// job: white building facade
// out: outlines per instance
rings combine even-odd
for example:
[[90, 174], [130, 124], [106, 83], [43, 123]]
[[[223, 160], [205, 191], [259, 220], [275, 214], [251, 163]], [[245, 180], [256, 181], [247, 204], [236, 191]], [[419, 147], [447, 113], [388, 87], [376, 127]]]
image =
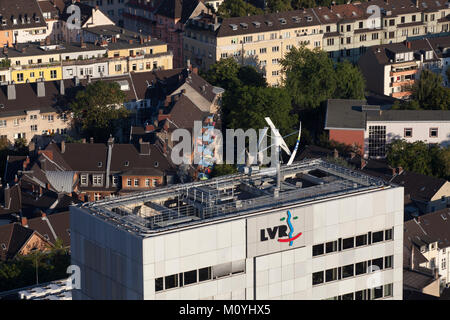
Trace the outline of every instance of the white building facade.
[[[246, 299], [250, 300], [271, 299], [334, 299], [339, 300], [402, 299], [403, 211], [403, 188], [385, 185], [365, 176], [365, 181], [373, 180], [363, 188], [357, 181], [345, 192], [337, 191], [322, 197], [316, 190], [332, 188], [332, 183], [298, 188], [307, 193], [316, 189], [314, 199], [282, 203], [268, 199], [264, 207], [245, 214], [246, 199], [232, 204], [239, 208], [235, 214], [195, 218], [177, 215], [186, 223], [173, 224], [175, 220], [153, 221], [152, 226], [165, 226], [156, 232], [148, 231], [145, 235], [132, 223], [145, 217], [158, 216], [155, 212], [168, 203], [143, 200], [146, 196], [118, 198], [88, 207], [71, 207], [72, 263], [81, 267], [81, 289], [73, 292], [73, 299]], [[331, 177], [340, 172], [349, 177], [346, 183], [352, 181], [351, 174], [360, 175], [318, 160], [293, 165], [294, 169], [307, 167], [328, 172]], [[115, 213], [150, 206], [151, 210], [114, 222], [113, 214], [105, 216], [96, 209], [110, 210], [116, 201], [123, 203], [111, 211]], [[200, 196], [199, 190], [208, 186], [209, 181], [189, 186], [188, 198]], [[148, 196], [157, 200], [172, 192], [173, 188], [169, 190], [159, 189]], [[235, 176], [211, 184], [242, 182], [246, 175]], [[285, 169], [283, 181], [296, 178], [299, 174]], [[317, 181], [311, 174], [305, 173], [303, 183]], [[289, 194], [280, 192], [280, 200]], [[251, 204], [262, 203], [260, 198]]]

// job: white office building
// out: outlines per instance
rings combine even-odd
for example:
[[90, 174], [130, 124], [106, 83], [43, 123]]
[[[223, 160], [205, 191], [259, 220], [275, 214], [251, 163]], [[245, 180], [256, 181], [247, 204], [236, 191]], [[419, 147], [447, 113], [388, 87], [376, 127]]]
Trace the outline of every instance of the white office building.
[[402, 299], [403, 221], [403, 187], [389, 185], [380, 180], [317, 159], [299, 162], [281, 169], [280, 184], [277, 185], [277, 176], [255, 171], [250, 174], [237, 174], [199, 182], [175, 185], [144, 192], [71, 207], [71, 250], [72, 264], [79, 265], [81, 272], [81, 289], [73, 291], [72, 299], [330, 299]]

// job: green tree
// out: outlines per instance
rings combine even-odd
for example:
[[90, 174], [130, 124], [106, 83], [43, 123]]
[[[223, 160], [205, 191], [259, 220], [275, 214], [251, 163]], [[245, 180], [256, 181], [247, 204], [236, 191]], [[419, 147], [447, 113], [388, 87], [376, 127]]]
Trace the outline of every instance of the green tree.
[[446, 75], [448, 84], [450, 87], [450, 65], [449, 65], [446, 70]]
[[407, 170], [421, 174], [439, 177], [448, 179], [450, 175], [450, 147], [442, 148], [435, 144], [430, 144], [420, 141], [409, 143], [404, 140], [397, 140], [388, 145], [387, 159], [389, 164], [393, 167], [401, 167]]
[[226, 175], [233, 174], [237, 173], [237, 170], [235, 166], [230, 164], [215, 164], [211, 173], [211, 178]]
[[294, 10], [298, 10], [302, 8], [309, 8], [317, 6], [314, 0], [292, 0], [291, 3], [291, 5]]
[[291, 1], [292, 0], [267, 0], [267, 7], [270, 12], [279, 12], [288, 11], [292, 10]]
[[251, 66], [241, 66], [238, 71], [237, 76], [240, 81], [242, 85], [253, 86], [262, 87], [266, 87], [267, 85], [266, 79], [263, 76], [255, 67]]
[[413, 99], [416, 100], [420, 107], [421, 108], [431, 110], [429, 109], [442, 110], [448, 110], [450, 105], [450, 89], [443, 87], [442, 83], [443, 81], [441, 75], [437, 74], [425, 69], [421, 72], [420, 79], [414, 84], [413, 89]]
[[[266, 87], [255, 87], [245, 86], [236, 90], [234, 96], [228, 96], [224, 101], [224, 106], [227, 112], [227, 123], [229, 128], [241, 128], [245, 130], [250, 128], [259, 129], [266, 127], [265, 117], [270, 117], [279, 130], [281, 134], [285, 135], [291, 133], [298, 125], [298, 118], [296, 114], [292, 114], [292, 107], [290, 95], [284, 88]], [[293, 135], [286, 140], [287, 143], [292, 145], [297, 138]]]
[[218, 15], [222, 17], [222, 18], [239, 17], [264, 14], [262, 10], [248, 3], [243, 0], [226, 0], [219, 6], [218, 11]]
[[350, 99], [364, 99], [365, 83], [364, 77], [357, 66], [353, 66], [350, 62], [346, 61], [336, 64], [336, 79], [339, 81], [336, 81], [336, 90], [333, 98]]
[[311, 50], [303, 46], [299, 47], [293, 47], [285, 56], [281, 63], [284, 76], [284, 84], [287, 90], [291, 93], [293, 101], [299, 109], [311, 109], [319, 107], [320, 103], [332, 97], [336, 90], [336, 85], [335, 72], [332, 60], [328, 56], [326, 52], [318, 49]]
[[223, 88], [227, 91], [232, 90], [237, 87], [240, 87], [241, 83], [238, 77], [240, 66], [233, 58], [228, 58], [220, 60], [211, 66], [205, 75], [205, 80], [212, 84]]
[[85, 90], [80, 91], [77, 93], [74, 101], [70, 103], [69, 107], [74, 113], [75, 120], [81, 125], [81, 128], [86, 137], [93, 137], [98, 141], [106, 141], [109, 136], [115, 133], [119, 124], [118, 120], [125, 119], [129, 113], [127, 109], [123, 106], [126, 96], [117, 83], [113, 82], [97, 81], [88, 85]]

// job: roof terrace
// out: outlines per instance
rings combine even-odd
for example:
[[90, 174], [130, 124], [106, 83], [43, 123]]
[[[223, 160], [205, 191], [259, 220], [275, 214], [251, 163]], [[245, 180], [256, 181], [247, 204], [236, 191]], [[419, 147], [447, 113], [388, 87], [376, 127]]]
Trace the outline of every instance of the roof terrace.
[[85, 203], [78, 206], [99, 217], [129, 231], [145, 237], [162, 231], [209, 222], [216, 220], [230, 218], [282, 207], [288, 205], [296, 205], [322, 199], [330, 198], [389, 186], [383, 181], [319, 159], [313, 159], [295, 163], [289, 167], [281, 166], [281, 188], [277, 197], [274, 196], [277, 182], [275, 170], [268, 170], [254, 171], [250, 174], [237, 174], [220, 177], [210, 180], [184, 184], [180, 184], [126, 196], [108, 199], [92, 203]]

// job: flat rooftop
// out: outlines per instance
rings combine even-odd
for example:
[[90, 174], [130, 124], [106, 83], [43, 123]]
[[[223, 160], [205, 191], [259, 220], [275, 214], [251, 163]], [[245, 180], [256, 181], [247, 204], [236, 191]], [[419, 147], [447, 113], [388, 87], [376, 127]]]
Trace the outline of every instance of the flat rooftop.
[[199, 225], [209, 222], [248, 215], [288, 205], [296, 206], [313, 201], [320, 200], [372, 190], [387, 188], [391, 186], [382, 180], [318, 159], [313, 159], [294, 163], [290, 166], [281, 166], [281, 188], [276, 198], [275, 193], [277, 176], [274, 169], [268, 168], [254, 171], [250, 174], [243, 173], [224, 176], [205, 181], [174, 185], [155, 189], [155, 190], [102, 200], [97, 202], [85, 203], [76, 206], [104, 220], [128, 231], [144, 237], [151, 236], [160, 232], [195, 225]]

